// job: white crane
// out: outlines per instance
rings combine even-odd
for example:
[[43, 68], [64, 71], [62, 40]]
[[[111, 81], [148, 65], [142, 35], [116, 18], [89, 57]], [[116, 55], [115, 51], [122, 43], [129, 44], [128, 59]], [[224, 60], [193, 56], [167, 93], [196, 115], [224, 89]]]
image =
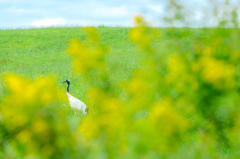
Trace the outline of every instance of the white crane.
[[87, 106], [81, 101], [78, 99], [69, 94], [69, 90], [70, 82], [68, 79], [63, 82], [61, 83], [66, 83], [68, 84], [67, 89], [67, 94], [70, 105], [72, 109], [76, 111], [77, 110], [81, 110], [84, 114], [85, 116], [88, 110]]

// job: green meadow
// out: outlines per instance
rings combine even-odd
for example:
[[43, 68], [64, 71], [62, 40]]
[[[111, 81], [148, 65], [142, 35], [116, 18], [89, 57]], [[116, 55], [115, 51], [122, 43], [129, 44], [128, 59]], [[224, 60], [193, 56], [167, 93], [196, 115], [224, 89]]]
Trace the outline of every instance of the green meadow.
[[[77, 38], [83, 41], [86, 39], [86, 35], [82, 28], [76, 27], [71, 28], [52, 28], [30, 29], [0, 30], [0, 67], [1, 73], [8, 72], [13, 72], [19, 74], [28, 78], [33, 79], [39, 76], [45, 76], [50, 74], [55, 76], [57, 83], [64, 88], [61, 83], [65, 79], [71, 79], [71, 93], [84, 101], [84, 92], [87, 87], [81, 81], [81, 76], [72, 73], [71, 57], [66, 54], [66, 48], [68, 47], [69, 43], [72, 38]], [[141, 64], [144, 63], [144, 59], [149, 58], [129, 40], [129, 32], [130, 28], [116, 27], [97, 27], [100, 34], [102, 45], [109, 47], [108, 48], [108, 53], [106, 58], [108, 70], [113, 82], [117, 84], [123, 80], [128, 80], [131, 76], [133, 71], [141, 67]], [[205, 38], [212, 33], [213, 29], [207, 29], [167, 28], [160, 29], [161, 34], [158, 38], [154, 40], [153, 47], [158, 49], [159, 56], [165, 56], [170, 54], [179, 52], [179, 48], [182, 51], [192, 51], [194, 45], [195, 39], [200, 39]], [[1, 92], [1, 97], [3, 96], [3, 92]]]
[[[239, 63], [236, 59], [240, 58], [235, 50], [240, 50], [239, 39], [240, 31], [236, 29], [212, 28], [156, 28], [160, 34], [154, 38], [150, 45], [154, 52], [153, 54], [144, 52], [137, 44], [130, 40], [130, 32], [131, 28], [98, 26], [97, 31], [100, 36], [101, 46], [108, 48], [104, 58], [106, 67], [104, 76], [100, 73], [101, 77], [95, 76], [99, 73], [88, 71], [86, 76], [91, 78], [90, 82], [78, 74], [73, 72], [72, 58], [67, 52], [71, 39], [76, 38], [86, 42], [87, 35], [83, 28], [78, 27], [18, 29], [14, 30], [0, 30], [0, 76], [2, 81], [2, 75], [8, 72], [12, 72], [31, 79], [41, 76], [53, 76], [59, 88], [65, 91], [67, 86], [61, 83], [68, 78], [71, 82], [70, 93], [88, 105], [87, 89], [93, 86], [101, 86], [101, 80], [107, 76], [110, 87], [98, 93], [99, 97], [105, 96], [109, 105], [119, 104], [120, 106], [130, 104], [134, 108], [127, 107], [129, 112], [124, 114], [126, 118], [119, 121], [119, 126], [105, 121], [105, 115], [115, 121], [115, 108], [111, 111], [105, 110], [104, 103], [96, 104], [105, 114], [97, 113], [90, 121], [98, 122], [98, 117], [102, 119], [98, 126], [102, 128], [103, 135], [98, 138], [90, 138], [91, 146], [87, 144], [83, 157], [94, 158], [94, 157], [105, 158], [121, 154], [120, 158], [137, 158], [141, 155], [146, 158], [182, 158], [186, 157], [193, 158], [227, 158], [231, 156], [235, 157], [239, 155], [234, 143], [238, 138], [234, 138], [240, 124], [235, 120], [238, 112], [237, 96], [239, 92], [240, 80]], [[67, 102], [61, 109], [68, 111], [68, 122], [72, 133], [76, 130], [84, 117], [76, 115]], [[143, 87], [146, 92], [133, 92], [131, 88], [124, 92], [124, 83], [134, 87], [134, 79], [141, 82], [139, 87]], [[118, 137], [121, 125], [127, 134], [127, 149], [121, 152], [121, 142], [125, 144], [125, 140]], [[0, 102], [4, 102], [4, 96], [9, 93], [4, 82], [0, 82]], [[165, 109], [161, 110], [156, 108], [161, 114], [154, 113], [156, 101], [165, 101], [159, 104]], [[110, 145], [119, 139], [120, 143], [115, 148]], [[101, 125], [104, 121], [114, 130], [110, 132], [106, 125]], [[133, 128], [125, 127], [126, 121], [133, 124]], [[152, 118], [145, 115], [146, 110], [152, 112]], [[105, 133], [109, 134], [109, 142], [105, 141]], [[107, 148], [103, 150], [99, 147], [103, 142]], [[173, 106], [168, 106], [168, 99], [172, 99]], [[159, 138], [156, 142], [149, 132]], [[177, 151], [173, 152], [171, 148], [172, 142]], [[233, 138], [229, 137], [232, 143], [228, 142], [226, 138], [233, 134]], [[197, 90], [191, 86], [197, 81]], [[161, 141], [162, 147], [153, 145]], [[152, 129], [148, 129], [148, 123], [152, 124]], [[211, 63], [215, 63], [219, 67], [215, 68]], [[141, 135], [147, 138], [141, 141]], [[0, 158], [4, 156], [0, 149]], [[204, 69], [207, 75], [201, 74]], [[167, 65], [170, 58], [171, 66]], [[146, 38], [142, 34], [139, 38]], [[209, 69], [213, 76], [209, 76]], [[190, 124], [186, 124], [185, 117]], [[95, 130], [90, 128], [89, 133]], [[172, 62], [170, 57], [174, 54]], [[147, 76], [141, 75], [142, 71]], [[166, 132], [161, 129], [166, 127]], [[218, 109], [219, 105], [224, 109]], [[162, 122], [166, 117], [166, 123]], [[165, 99], [161, 96], [170, 97]], [[226, 116], [225, 110], [229, 111]], [[156, 72], [162, 75], [153, 74]], [[145, 104], [146, 100], [150, 105]], [[198, 51], [198, 47], [203, 49]], [[191, 69], [197, 65], [196, 69]], [[167, 78], [171, 82], [165, 81]], [[145, 124], [143, 119], [147, 119]], [[142, 121], [143, 126], [139, 126]], [[163, 135], [159, 135], [160, 130]], [[156, 147], [156, 151], [151, 150]], [[212, 67], [215, 71], [211, 72]], [[140, 73], [136, 74], [137, 69]], [[214, 132], [219, 133], [215, 136]], [[208, 145], [205, 150], [205, 144]]]

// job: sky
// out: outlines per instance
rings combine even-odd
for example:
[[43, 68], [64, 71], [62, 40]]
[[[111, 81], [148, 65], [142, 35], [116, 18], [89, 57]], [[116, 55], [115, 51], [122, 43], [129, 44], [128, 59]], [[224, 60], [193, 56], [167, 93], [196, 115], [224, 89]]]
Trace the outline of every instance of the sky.
[[[96, 26], [102, 25], [109, 26], [124, 26], [128, 27], [133, 25], [133, 17], [140, 14], [146, 18], [151, 24], [157, 26], [165, 27], [169, 26], [160, 19], [164, 15], [170, 15], [171, 11], [167, 10], [165, 0], [94, 0], [42, 0], [38, 1], [28, 0], [0, 0], [0, 29], [23, 28], [57, 26], [87, 26], [91, 25]], [[211, 9], [205, 1], [207, 0], [178, 0], [183, 4], [192, 9], [188, 18], [188, 23], [191, 27], [212, 26], [217, 25], [216, 21], [210, 17], [202, 23], [204, 17]], [[180, 27], [184, 24], [176, 23], [175, 22], [174, 26]]]

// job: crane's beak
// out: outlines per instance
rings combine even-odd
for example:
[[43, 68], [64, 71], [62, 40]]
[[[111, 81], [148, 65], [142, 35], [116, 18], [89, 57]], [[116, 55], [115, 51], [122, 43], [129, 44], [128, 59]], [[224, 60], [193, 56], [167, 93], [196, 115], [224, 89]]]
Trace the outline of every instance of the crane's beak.
[[68, 81], [66, 81], [61, 82], [64, 83]]

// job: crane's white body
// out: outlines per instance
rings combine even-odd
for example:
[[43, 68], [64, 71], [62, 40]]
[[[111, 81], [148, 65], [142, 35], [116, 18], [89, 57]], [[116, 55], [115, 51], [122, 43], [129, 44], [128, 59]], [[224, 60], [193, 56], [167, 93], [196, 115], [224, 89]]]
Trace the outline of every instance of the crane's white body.
[[70, 104], [71, 108], [76, 111], [77, 110], [81, 110], [84, 114], [85, 116], [87, 112], [87, 107], [83, 102], [78, 99], [74, 97], [70, 94], [67, 92], [68, 99]]
[[69, 90], [70, 82], [68, 79], [63, 82], [61, 83], [66, 83], [68, 84], [67, 89], [67, 94], [69, 102], [70, 105], [73, 110], [75, 110], [75, 113], [79, 110], [83, 112], [85, 116], [87, 113], [87, 107], [83, 102], [78, 99], [74, 97], [70, 94], [69, 95]]

